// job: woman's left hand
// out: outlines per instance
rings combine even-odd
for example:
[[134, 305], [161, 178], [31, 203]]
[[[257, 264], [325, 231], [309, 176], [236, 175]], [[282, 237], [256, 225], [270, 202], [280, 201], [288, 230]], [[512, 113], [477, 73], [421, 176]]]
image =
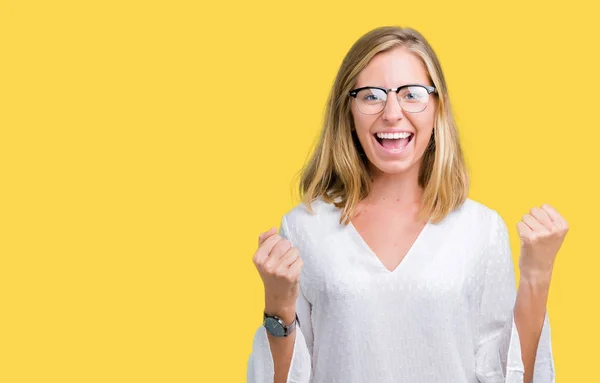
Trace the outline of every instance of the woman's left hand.
[[542, 208], [535, 207], [530, 210], [530, 213], [523, 216], [522, 221], [517, 224], [521, 245], [521, 252], [519, 262], [521, 277], [530, 278], [540, 278], [549, 279], [552, 273], [555, 259], [560, 248], [569, 229], [566, 221], [551, 205], [545, 204], [540, 207]]

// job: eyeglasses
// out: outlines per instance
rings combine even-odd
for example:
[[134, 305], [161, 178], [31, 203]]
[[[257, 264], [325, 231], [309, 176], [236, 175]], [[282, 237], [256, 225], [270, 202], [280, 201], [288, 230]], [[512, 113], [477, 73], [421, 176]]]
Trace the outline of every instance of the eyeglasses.
[[388, 89], [377, 87], [362, 87], [350, 91], [349, 95], [354, 98], [359, 111], [364, 114], [371, 115], [380, 113], [385, 108], [388, 92], [396, 92], [398, 101], [400, 106], [404, 111], [412, 113], [422, 112], [427, 107], [430, 93], [437, 93], [436, 87], [416, 84], [407, 84], [394, 89]]

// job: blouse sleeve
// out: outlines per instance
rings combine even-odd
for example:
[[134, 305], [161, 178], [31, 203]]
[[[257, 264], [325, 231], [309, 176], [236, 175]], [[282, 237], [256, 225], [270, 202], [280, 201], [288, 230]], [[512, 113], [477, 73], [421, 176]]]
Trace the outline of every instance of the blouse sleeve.
[[[298, 322], [295, 331], [296, 332], [291, 364], [288, 374], [287, 383], [309, 383], [312, 371], [312, 356], [313, 336], [311, 318], [311, 306], [300, 287], [296, 305], [296, 309], [298, 317]], [[272, 383], [274, 380], [274, 364], [272, 355], [266, 330], [261, 324], [255, 333], [252, 346], [252, 351], [248, 360], [247, 377], [247, 383]], [[288, 239], [294, 243], [290, 237], [285, 216], [283, 216], [280, 229], [279, 235], [284, 238]]]
[[[476, 375], [481, 383], [523, 383], [524, 366], [522, 361], [520, 340], [514, 318], [514, 305], [516, 301], [516, 282], [508, 232], [505, 222], [498, 213], [494, 213], [492, 237], [489, 243], [486, 270], [484, 278], [480, 306], [480, 311], [475, 355], [476, 363]], [[548, 312], [546, 313], [540, 339], [537, 350], [532, 383], [555, 383], [555, 373], [551, 342], [551, 333]]]

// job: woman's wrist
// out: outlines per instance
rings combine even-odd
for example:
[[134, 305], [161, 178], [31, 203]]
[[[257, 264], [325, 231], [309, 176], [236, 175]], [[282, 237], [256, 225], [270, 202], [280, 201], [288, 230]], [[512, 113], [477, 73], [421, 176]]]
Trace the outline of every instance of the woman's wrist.
[[520, 283], [537, 288], [547, 288], [550, 284], [552, 277], [552, 269], [544, 271], [536, 271], [520, 270], [520, 275], [519, 279]]
[[294, 321], [296, 314], [296, 309], [295, 304], [290, 306], [291, 305], [284, 306], [280, 304], [273, 304], [266, 301], [264, 311], [267, 315], [276, 316], [283, 320], [286, 325], [290, 324]]

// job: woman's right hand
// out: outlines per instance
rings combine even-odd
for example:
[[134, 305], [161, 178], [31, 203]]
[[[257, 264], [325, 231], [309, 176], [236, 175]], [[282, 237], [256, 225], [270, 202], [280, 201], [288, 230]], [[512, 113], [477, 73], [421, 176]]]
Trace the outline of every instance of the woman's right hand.
[[299, 280], [303, 264], [297, 248], [293, 247], [290, 241], [276, 234], [275, 228], [271, 228], [270, 230], [259, 235], [259, 247], [253, 257], [253, 261], [263, 281], [265, 289], [265, 313], [272, 315], [276, 315], [288, 323], [295, 317], [296, 301], [299, 291]]

